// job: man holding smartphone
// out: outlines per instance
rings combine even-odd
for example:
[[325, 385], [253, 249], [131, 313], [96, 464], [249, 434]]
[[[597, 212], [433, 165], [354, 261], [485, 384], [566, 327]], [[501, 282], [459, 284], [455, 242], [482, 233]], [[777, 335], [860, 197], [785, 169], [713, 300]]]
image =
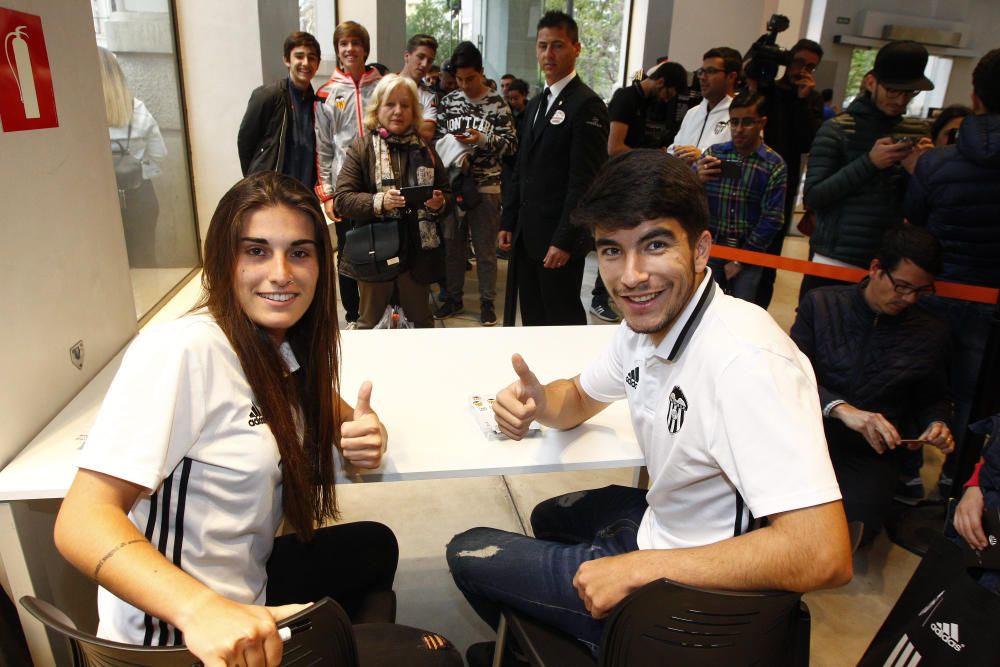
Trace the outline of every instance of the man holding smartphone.
[[843, 497], [848, 521], [863, 521], [865, 544], [876, 536], [890, 508], [903, 452], [929, 444], [949, 454], [956, 444], [946, 421], [952, 418], [952, 402], [947, 380], [948, 326], [916, 303], [921, 296], [934, 293], [934, 276], [942, 271], [941, 243], [925, 229], [904, 223], [889, 229], [869, 266], [869, 276], [858, 285], [831, 286], [810, 291], [801, 299], [790, 336], [810, 360], [816, 374], [827, 442]]
[[480, 320], [483, 327], [496, 325], [497, 238], [500, 221], [502, 158], [516, 153], [518, 142], [510, 109], [499, 94], [485, 86], [481, 52], [471, 43], [463, 42], [451, 57], [458, 89], [444, 96], [438, 112], [441, 130], [446, 134], [439, 142], [439, 153], [449, 153], [441, 143], [457, 143], [468, 149], [455, 163], [452, 173], [459, 172], [474, 192], [470, 197], [470, 188], [456, 189], [456, 196], [463, 196], [458, 205], [465, 213], [453, 238], [446, 238], [446, 293], [444, 301], [434, 312], [435, 319], [445, 319], [463, 311], [463, 287], [468, 245], [466, 239], [470, 231], [475, 254], [480, 294]]
[[[864, 268], [874, 254], [883, 231], [903, 220], [902, 200], [909, 179], [921, 154], [933, 147], [925, 120], [905, 118], [907, 106], [921, 91], [933, 90], [934, 85], [924, 74], [929, 55], [925, 47], [913, 41], [894, 41], [883, 46], [876, 56], [873, 69], [863, 79], [864, 90], [843, 113], [825, 122], [818, 132], [810, 150], [804, 193], [804, 204], [816, 212], [816, 230], [810, 238], [811, 261], [837, 266]], [[841, 283], [837, 280], [806, 275], [803, 279], [800, 291], [800, 301], [805, 293], [816, 287]], [[901, 137], [910, 137], [913, 141], [896, 141]]]
[[[782, 229], [787, 178], [787, 172], [783, 158], [763, 143], [762, 132], [767, 123], [764, 96], [746, 91], [738, 94], [729, 107], [731, 141], [709, 147], [697, 163], [697, 176], [705, 184], [710, 210], [709, 228], [715, 244], [736, 248], [765, 252]], [[763, 270], [760, 266], [713, 258], [708, 262], [713, 277], [726, 292], [743, 300], [754, 301]]]

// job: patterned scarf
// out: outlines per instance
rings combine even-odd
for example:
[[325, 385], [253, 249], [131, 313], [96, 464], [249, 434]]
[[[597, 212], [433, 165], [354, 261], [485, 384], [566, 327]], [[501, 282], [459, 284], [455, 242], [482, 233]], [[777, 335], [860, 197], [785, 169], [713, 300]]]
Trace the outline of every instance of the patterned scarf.
[[[375, 180], [378, 202], [377, 209], [382, 209], [382, 218], [401, 218], [405, 209], [384, 210], [381, 206], [381, 195], [392, 189], [398, 189], [408, 182], [420, 186], [433, 186], [434, 179], [433, 157], [428, 154], [419, 137], [412, 131], [404, 135], [394, 135], [387, 132], [381, 133], [377, 130], [371, 133], [375, 159]], [[422, 205], [416, 212], [421, 245], [422, 249], [433, 249], [441, 246], [441, 238], [435, 214]], [[394, 167], [393, 154], [398, 154], [408, 152], [408, 175], [397, 174], [398, 169]], [[429, 158], [430, 166], [421, 165], [423, 155]], [[395, 162], [398, 166], [402, 161], [397, 157]]]

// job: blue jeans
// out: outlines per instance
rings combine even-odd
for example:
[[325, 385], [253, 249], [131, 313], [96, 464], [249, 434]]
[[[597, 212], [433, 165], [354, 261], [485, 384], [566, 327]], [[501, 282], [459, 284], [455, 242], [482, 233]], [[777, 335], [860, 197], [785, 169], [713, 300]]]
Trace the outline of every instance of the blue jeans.
[[589, 646], [596, 653], [604, 623], [592, 618], [572, 585], [573, 578], [582, 562], [637, 550], [636, 533], [646, 507], [645, 490], [614, 485], [600, 489], [570, 493], [540, 503], [532, 512], [531, 522], [536, 538], [490, 528], [474, 528], [455, 536], [447, 547], [446, 557], [455, 583], [479, 616], [495, 630], [498, 624], [501, 604], [513, 608], [575, 637]]
[[724, 272], [724, 267], [728, 260], [714, 257], [709, 259], [709, 266], [712, 272], [712, 276], [725, 293], [739, 299], [751, 302], [755, 302], [758, 286], [761, 280], [764, 267], [746, 264], [742, 264], [742, 270], [731, 280], [727, 279]]

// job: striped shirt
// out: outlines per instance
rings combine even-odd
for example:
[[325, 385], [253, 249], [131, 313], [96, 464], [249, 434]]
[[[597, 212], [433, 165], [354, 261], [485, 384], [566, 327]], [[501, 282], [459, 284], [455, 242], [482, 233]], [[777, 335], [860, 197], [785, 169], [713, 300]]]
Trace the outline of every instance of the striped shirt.
[[783, 158], [763, 143], [753, 153], [744, 157], [735, 149], [733, 141], [710, 146], [704, 153], [722, 160], [739, 163], [741, 169], [740, 178], [719, 177], [704, 184], [708, 198], [710, 217], [709, 226], [714, 242], [723, 245], [764, 252], [783, 227], [787, 172]]

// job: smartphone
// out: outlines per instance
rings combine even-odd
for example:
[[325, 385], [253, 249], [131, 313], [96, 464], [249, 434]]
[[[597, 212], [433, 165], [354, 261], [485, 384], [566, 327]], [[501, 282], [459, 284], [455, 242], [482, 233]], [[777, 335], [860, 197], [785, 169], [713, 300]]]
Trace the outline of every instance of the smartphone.
[[900, 445], [912, 448], [915, 448], [919, 446], [932, 445], [929, 441], [927, 441], [916, 439], [900, 439]]
[[913, 137], [909, 136], [898, 136], [894, 138], [894, 143], [908, 143], [911, 147], [917, 143], [917, 139]]
[[720, 167], [721, 171], [719, 175], [723, 178], [734, 178], [732, 179], [740, 178], [742, 170], [739, 162], [728, 160], [720, 160]]
[[412, 186], [400, 188], [400, 193], [404, 196], [407, 206], [413, 208], [423, 206], [426, 201], [430, 199], [433, 195], [434, 186]]
[[451, 133], [456, 136], [464, 138], [468, 138], [471, 136], [471, 132], [467, 129], [463, 129]]

